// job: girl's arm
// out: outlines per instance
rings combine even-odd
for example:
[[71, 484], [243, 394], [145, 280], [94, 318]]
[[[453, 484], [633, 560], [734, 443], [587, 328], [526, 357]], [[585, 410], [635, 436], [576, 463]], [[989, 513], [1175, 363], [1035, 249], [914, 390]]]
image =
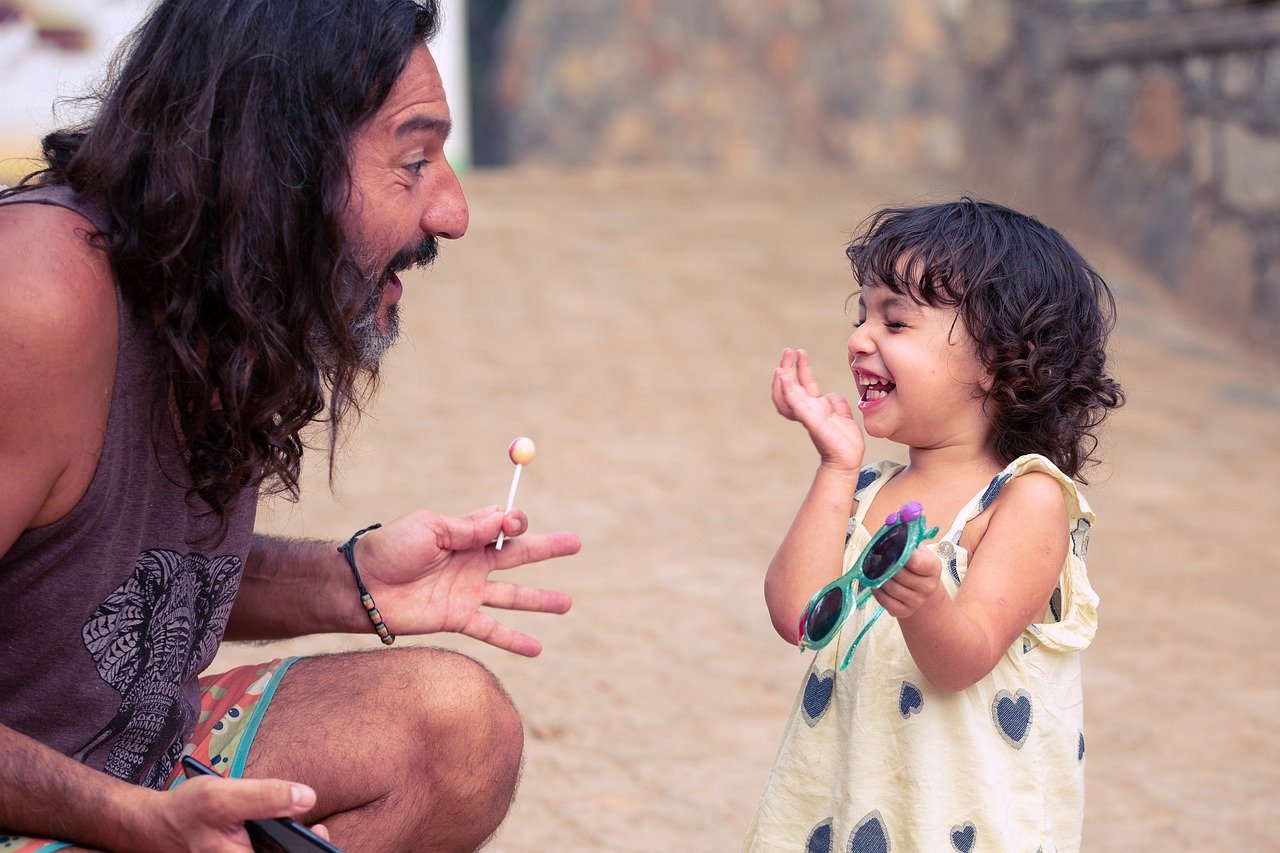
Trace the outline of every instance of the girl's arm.
[[1031, 473], [1010, 480], [995, 503], [986, 532], [972, 551], [968, 571], [955, 599], [950, 598], [940, 580], [941, 564], [936, 555], [919, 548], [899, 574], [874, 595], [887, 611], [897, 618], [914, 661], [935, 689], [961, 691], [987, 676], [1025, 628], [1041, 619], [1061, 572], [1069, 545], [1065, 500], [1060, 485], [1047, 474]]
[[790, 644], [799, 644], [798, 623], [802, 610], [821, 587], [841, 574], [845, 538], [859, 471], [841, 471], [823, 465], [818, 468], [809, 491], [787, 533], [771, 561], [765, 579], [765, 599], [773, 626], [779, 635]]
[[817, 589], [840, 575], [844, 540], [864, 451], [861, 428], [853, 417], [849, 403], [838, 394], [823, 394], [812, 375], [806, 351], [785, 349], [773, 377], [772, 399], [780, 415], [803, 424], [822, 459], [812, 485], [792, 525], [771, 562], [764, 581], [766, 602], [774, 628], [789, 643], [798, 644], [798, 622], [802, 610]]

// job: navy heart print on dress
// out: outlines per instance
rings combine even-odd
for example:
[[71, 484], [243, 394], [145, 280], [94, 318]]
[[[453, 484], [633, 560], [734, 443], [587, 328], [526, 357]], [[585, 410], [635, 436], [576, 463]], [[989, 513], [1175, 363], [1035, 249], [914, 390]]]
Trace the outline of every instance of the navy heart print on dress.
[[963, 853], [968, 853], [972, 850], [976, 837], [976, 826], [971, 822], [965, 822], [964, 824], [952, 828], [950, 834], [950, 840], [954, 849]]
[[860, 822], [851, 835], [848, 847], [848, 853], [889, 853], [889, 840], [882, 821], [881, 815], [878, 810], [870, 813]]
[[801, 707], [803, 716], [807, 724], [811, 727], [815, 726], [828, 709], [833, 694], [835, 673], [831, 670], [826, 670], [820, 674], [811, 670], [806, 682]]
[[1085, 741], [1083, 732], [1080, 732], [1078, 742], [1078, 761], [1082, 762], [1085, 755]]
[[806, 842], [805, 853], [832, 853], [832, 818], [828, 818], [813, 829]]
[[912, 715], [920, 712], [923, 707], [923, 696], [919, 688], [909, 682], [904, 681], [901, 686], [899, 698], [899, 712], [904, 719], [908, 719]]
[[[858, 479], [855, 489], [855, 496], [878, 479], [879, 473], [876, 469], [868, 467], [860, 470]], [[857, 526], [854, 519], [850, 517], [845, 538], [846, 547], [851, 540]]]
[[999, 691], [996, 695], [992, 708], [993, 719], [1000, 734], [1014, 749], [1020, 749], [1026, 741], [1030, 728], [1032, 717], [1032, 705], [1030, 695], [1027, 691], [1019, 689], [1016, 695], [1004, 690]]

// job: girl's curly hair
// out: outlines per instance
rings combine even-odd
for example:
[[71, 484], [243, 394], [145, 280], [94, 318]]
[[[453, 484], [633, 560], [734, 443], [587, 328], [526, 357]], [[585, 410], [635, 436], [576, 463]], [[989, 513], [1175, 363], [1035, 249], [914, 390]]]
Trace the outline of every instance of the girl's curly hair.
[[[230, 505], [246, 486], [266, 485], [296, 497], [304, 445], [299, 431], [323, 415], [330, 428], [330, 464], [344, 414], [359, 414], [361, 403], [377, 382], [377, 366], [365, 364], [349, 328], [354, 246], [342, 223], [351, 188], [350, 147], [353, 132], [379, 109], [411, 56], [439, 27], [437, 0], [163, 0], [132, 36], [114, 67], [114, 79], [98, 97], [94, 116], [81, 126], [55, 132], [44, 138], [44, 168], [4, 194], [63, 183], [103, 209], [111, 225], [101, 237], [127, 301], [142, 317], [154, 317], [164, 379], [173, 397], [194, 492], [225, 522]], [[157, 428], [172, 428], [161, 411]]]
[[860, 286], [882, 285], [923, 305], [955, 308], [993, 382], [986, 398], [994, 451], [1005, 464], [1026, 453], [1042, 453], [1067, 475], [1082, 481], [1081, 470], [1095, 460], [1096, 430], [1109, 410], [1123, 405], [1125, 395], [1108, 373], [1106, 342], [1115, 322], [1115, 300], [1105, 281], [1058, 232], [1033, 218], [1000, 205], [966, 197], [957, 201], [914, 208], [889, 208], [873, 214], [845, 250]]

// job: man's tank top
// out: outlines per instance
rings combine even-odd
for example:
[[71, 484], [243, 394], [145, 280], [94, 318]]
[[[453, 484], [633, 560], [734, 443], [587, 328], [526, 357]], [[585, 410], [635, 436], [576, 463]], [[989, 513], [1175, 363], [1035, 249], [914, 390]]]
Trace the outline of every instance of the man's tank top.
[[[219, 647], [247, 557], [256, 509], [256, 492], [246, 489], [233, 504], [225, 537], [208, 536], [218, 525], [205, 504], [187, 496], [190, 482], [169, 413], [167, 384], [161, 376], [153, 324], [138, 317], [116, 283], [119, 341], [113, 391], [101, 454], [92, 482], [82, 498], [64, 517], [48, 525], [25, 531], [0, 559], [0, 722], [65, 754], [122, 779], [154, 787], [163, 785], [196, 721], [199, 707], [198, 676]], [[83, 215], [100, 232], [105, 232], [105, 218], [63, 186], [25, 192], [0, 200], [0, 205], [34, 203], [61, 206]]]

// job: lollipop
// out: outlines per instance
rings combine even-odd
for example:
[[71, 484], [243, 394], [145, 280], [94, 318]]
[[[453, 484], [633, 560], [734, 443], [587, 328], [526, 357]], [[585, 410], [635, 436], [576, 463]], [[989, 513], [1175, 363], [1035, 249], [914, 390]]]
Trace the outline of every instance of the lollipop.
[[[509, 457], [514, 464], [515, 468], [506, 506], [505, 512], [511, 512], [522, 468], [533, 461], [536, 450], [534, 443], [530, 438], [522, 436], [513, 440], [509, 445], [508, 452]], [[505, 535], [505, 531], [500, 531], [495, 547], [500, 550], [503, 546]]]

